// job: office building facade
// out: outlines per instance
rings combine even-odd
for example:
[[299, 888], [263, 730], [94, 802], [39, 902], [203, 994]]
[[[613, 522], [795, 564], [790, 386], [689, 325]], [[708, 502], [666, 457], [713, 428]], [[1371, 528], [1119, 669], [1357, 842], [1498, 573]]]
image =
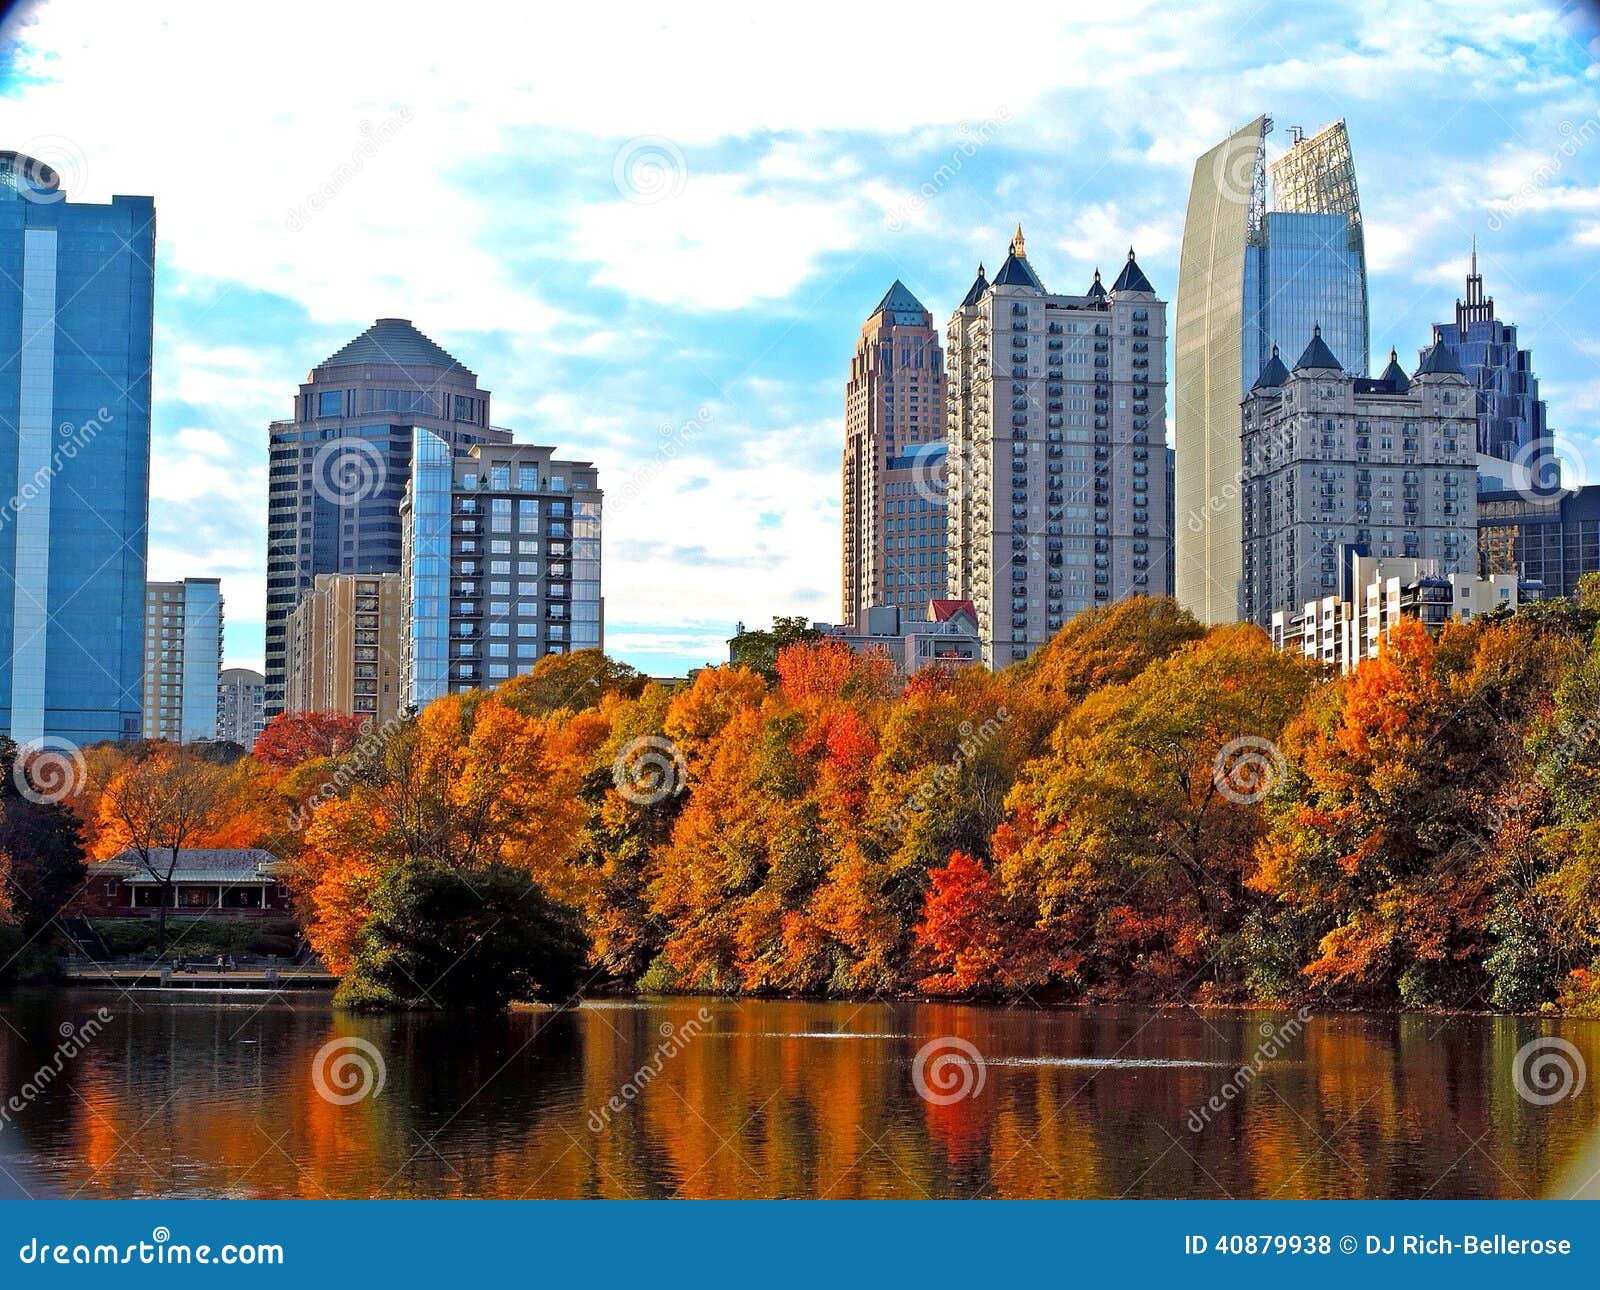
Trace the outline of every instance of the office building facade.
[[1542, 493], [1520, 490], [1479, 491], [1478, 499], [1478, 538], [1481, 568], [1488, 573], [1513, 573], [1530, 582], [1537, 582], [1548, 596], [1569, 597], [1575, 594], [1581, 577], [1600, 571], [1600, 485], [1588, 485], [1580, 488]]
[[222, 671], [219, 678], [218, 707], [218, 739], [238, 744], [248, 750], [253, 749], [265, 725], [264, 708], [264, 675], [252, 669], [229, 668]]
[[1356, 377], [1368, 375], [1368, 304], [1363, 227], [1353, 159], [1342, 120], [1306, 138], [1296, 134], [1289, 150], [1269, 167], [1265, 147], [1273, 122], [1262, 115], [1196, 161], [1182, 241], [1174, 342], [1176, 518], [1175, 591], [1180, 602], [1206, 623], [1233, 621], [1241, 614], [1243, 590], [1239, 404], [1268, 363], [1274, 346], [1289, 356], [1302, 352], [1316, 330]]
[[1392, 352], [1388, 369], [1376, 380], [1350, 376], [1316, 333], [1291, 370], [1274, 354], [1242, 406], [1243, 618], [1268, 629], [1276, 612], [1294, 612], [1338, 591], [1341, 553], [1349, 548], [1368, 556], [1432, 561], [1441, 575], [1477, 572], [1475, 425], [1471, 387], [1446, 350], [1434, 350], [1409, 379]]
[[411, 478], [402, 506], [402, 701], [418, 708], [443, 695], [493, 686], [532, 669], [542, 656], [604, 646], [601, 580], [603, 495], [592, 462], [558, 460], [552, 447], [484, 443], [459, 456], [441, 436], [419, 427], [413, 444]]
[[1486, 295], [1474, 244], [1464, 297], [1456, 300], [1454, 321], [1433, 325], [1433, 344], [1449, 351], [1475, 389], [1480, 488], [1492, 491], [1529, 483], [1547, 491], [1560, 484], [1546, 420], [1546, 405], [1539, 395], [1539, 382], [1533, 370], [1531, 351], [1519, 347], [1516, 327], [1497, 318], [1494, 299]]
[[218, 578], [188, 578], [180, 581], [147, 584], [145, 606], [143, 705], [143, 737], [181, 743], [216, 741], [218, 737], [218, 702], [224, 634], [224, 605]]
[[404, 319], [382, 319], [314, 368], [296, 396], [293, 418], [269, 426], [269, 494], [265, 668], [267, 718], [284, 710], [288, 616], [321, 573], [399, 573], [401, 558], [399, 507], [409, 475], [414, 426], [428, 429], [457, 453], [482, 442], [510, 443], [510, 432], [490, 426], [490, 394], [460, 362]]
[[16, 152], [0, 152], [0, 351], [9, 357], [0, 373], [0, 498], [9, 498], [0, 528], [0, 730], [22, 745], [58, 739], [76, 745], [137, 738], [142, 730], [155, 215], [150, 197], [114, 196], [108, 204], [70, 203], [51, 167]]
[[942, 350], [932, 316], [897, 279], [864, 324], [852, 361], [845, 397], [845, 444], [843, 456], [843, 552], [842, 603], [844, 623], [861, 625], [866, 608], [876, 605], [914, 606], [943, 597], [945, 584], [944, 428], [945, 388]]
[[1165, 306], [1131, 252], [1109, 292], [1097, 273], [1084, 295], [1050, 294], [1027, 259], [1021, 228], [992, 283], [981, 272], [947, 326], [948, 413], [947, 428], [948, 597], [972, 602], [988, 666], [1000, 667], [1026, 658], [1080, 611], [1130, 595], [1164, 595], [1172, 545], [1167, 526], [1165, 439]]

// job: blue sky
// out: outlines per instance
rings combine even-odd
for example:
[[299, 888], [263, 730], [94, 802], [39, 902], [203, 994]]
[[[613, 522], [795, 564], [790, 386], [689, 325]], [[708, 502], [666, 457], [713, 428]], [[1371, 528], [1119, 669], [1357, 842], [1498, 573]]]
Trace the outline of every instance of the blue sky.
[[704, 5], [682, 14], [642, 5], [585, 5], [554, 12], [461, 0], [448, 6], [275, 4], [249, 29], [226, 6], [168, 3], [159, 9], [78, 1], [27, 7], [5, 30], [0, 142], [53, 163], [73, 200], [151, 192], [159, 212], [151, 576], [221, 575], [228, 602], [227, 662], [259, 666], [263, 615], [267, 421], [287, 415], [296, 387], [315, 363], [380, 316], [408, 316], [472, 368], [493, 392], [496, 423], [599, 464], [607, 496], [605, 575], [608, 651], [656, 674], [719, 659], [733, 625], [785, 613], [838, 617], [841, 388], [864, 315], [899, 276], [943, 323], [982, 260], [995, 267], [1018, 220], [1046, 286], [1082, 290], [1096, 265], [1113, 270], [1132, 243], [1157, 290], [1173, 299], [1183, 211], [1195, 156], [1261, 111], [1285, 128], [1348, 120], [1367, 225], [1374, 361], [1395, 345], [1408, 363], [1460, 293], [1471, 238], [1502, 317], [1521, 325], [1574, 478], [1600, 483], [1600, 33], [1586, 7], [1518, 3], [1117, 6], [1009, 4], [986, 15], [937, 7]]

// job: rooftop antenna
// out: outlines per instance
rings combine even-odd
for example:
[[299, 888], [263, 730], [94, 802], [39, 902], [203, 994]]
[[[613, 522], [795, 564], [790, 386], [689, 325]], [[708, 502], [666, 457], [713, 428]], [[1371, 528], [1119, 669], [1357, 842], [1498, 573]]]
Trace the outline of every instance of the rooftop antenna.
[[1292, 144], [1299, 144], [1303, 139], [1304, 132], [1302, 127], [1296, 125], [1289, 127]]

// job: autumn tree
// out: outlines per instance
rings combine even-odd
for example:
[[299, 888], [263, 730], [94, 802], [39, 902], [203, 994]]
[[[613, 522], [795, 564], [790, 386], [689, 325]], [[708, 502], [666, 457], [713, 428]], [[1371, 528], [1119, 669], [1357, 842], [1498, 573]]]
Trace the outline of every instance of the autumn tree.
[[770, 681], [777, 679], [777, 657], [787, 646], [819, 640], [822, 634], [803, 616], [774, 616], [771, 629], [747, 629], [736, 634], [730, 641], [730, 663], [736, 667], [747, 668]]
[[253, 753], [257, 761], [282, 769], [288, 769], [317, 758], [329, 757], [348, 751], [371, 726], [371, 718], [329, 711], [281, 713], [266, 725], [256, 743]]
[[167, 910], [171, 903], [172, 882], [184, 848], [199, 844], [218, 823], [225, 802], [229, 771], [180, 747], [166, 746], [125, 764], [99, 794], [100, 826], [97, 837], [99, 859], [126, 853], [159, 887], [159, 946], [165, 950]]

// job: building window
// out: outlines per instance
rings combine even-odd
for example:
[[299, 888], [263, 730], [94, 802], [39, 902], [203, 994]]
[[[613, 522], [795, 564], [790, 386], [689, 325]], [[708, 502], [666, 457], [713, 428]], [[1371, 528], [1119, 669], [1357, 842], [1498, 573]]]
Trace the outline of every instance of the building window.
[[343, 391], [325, 391], [318, 394], [317, 413], [318, 417], [338, 417], [343, 415]]

